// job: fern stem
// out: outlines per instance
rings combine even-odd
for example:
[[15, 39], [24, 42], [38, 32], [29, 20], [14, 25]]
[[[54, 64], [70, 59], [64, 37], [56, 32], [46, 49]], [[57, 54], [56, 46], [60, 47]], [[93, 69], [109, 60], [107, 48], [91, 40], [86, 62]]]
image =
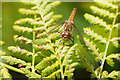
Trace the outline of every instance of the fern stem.
[[60, 57], [60, 66], [62, 79], [64, 79], [63, 71], [63, 67], [61, 61], [61, 55]]
[[98, 77], [101, 78], [101, 76], [103, 68], [105, 61], [108, 49], [111, 37], [113, 28], [115, 24], [117, 17], [118, 13], [117, 15], [118, 11], [118, 7], [116, 10], [116, 14], [112, 24], [112, 29], [111, 27], [108, 39], [108, 42], [106, 44], [105, 53], [100, 67], [100, 71]]
[[[35, 72], [34, 66], [35, 62], [35, 49], [33, 47], [33, 51], [32, 60], [32, 72]], [[33, 32], [33, 42], [35, 39], [35, 32]], [[34, 18], [35, 20], [37, 16], [35, 14]], [[37, 27], [35, 26], [32, 28], [35, 29]]]
[[60, 72], [60, 70], [58, 70], [54, 72], [50, 75], [44, 78], [48, 79], [47, 78], [49, 79], [50, 78], [56, 74]]
[[0, 66], [1, 65], [9, 69], [19, 73], [23, 74], [25, 73], [21, 70], [14, 67], [8, 65], [4, 63], [0, 62]]

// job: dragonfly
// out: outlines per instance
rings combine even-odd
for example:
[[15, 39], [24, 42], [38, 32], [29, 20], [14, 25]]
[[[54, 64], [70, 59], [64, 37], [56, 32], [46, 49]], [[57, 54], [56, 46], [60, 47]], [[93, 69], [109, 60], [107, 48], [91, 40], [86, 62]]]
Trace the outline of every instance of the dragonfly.
[[[40, 37], [43, 37], [48, 34], [52, 31], [59, 27], [60, 25], [64, 24], [63, 29], [63, 30], [60, 34], [60, 36], [62, 39], [61, 41], [60, 39], [60, 44], [62, 40], [63, 40], [64, 41], [63, 44], [64, 47], [64, 43], [65, 42], [70, 41], [71, 40], [74, 45], [74, 37], [72, 37], [73, 26], [77, 31], [77, 32], [82, 40], [84, 44], [85, 44], [85, 43], [82, 36], [81, 35], [79, 31], [73, 22], [73, 20], [75, 16], [77, 8], [73, 8], [72, 12], [68, 20], [65, 21], [60, 24], [54, 28], [52, 29], [47, 33]], [[59, 33], [59, 32], [58, 31], [58, 33]]]
[[[99, 67], [98, 63], [95, 61], [95, 59], [94, 60], [92, 56], [91, 53], [90, 54], [88, 48], [85, 42], [84, 39], [75, 25], [73, 21], [77, 10], [77, 8], [73, 8], [72, 12], [69, 18], [69, 19], [61, 23], [62, 23], [55, 27], [56, 27], [51, 30], [47, 33], [45, 35], [49, 34], [50, 32], [59, 27], [60, 25], [65, 24], [63, 25], [63, 31], [60, 33], [60, 36], [62, 38], [62, 40], [60, 40], [60, 44], [63, 39], [63, 44], [61, 45], [66, 46], [64, 45], [64, 42], [66, 42], [71, 40], [73, 43], [74, 44], [74, 37], [72, 36], [72, 32], [74, 27], [75, 29], [76, 30], [80, 38], [79, 38], [81, 42], [84, 46], [90, 58], [92, 58], [92, 59], [88, 59], [91, 60], [91, 63], [93, 63], [96, 67]], [[83, 58], [83, 61], [86, 61], [86, 59]], [[81, 57], [85, 57], [82, 54]], [[95, 63], [93, 63], [94, 61]], [[72, 38], [73, 38], [73, 39]]]

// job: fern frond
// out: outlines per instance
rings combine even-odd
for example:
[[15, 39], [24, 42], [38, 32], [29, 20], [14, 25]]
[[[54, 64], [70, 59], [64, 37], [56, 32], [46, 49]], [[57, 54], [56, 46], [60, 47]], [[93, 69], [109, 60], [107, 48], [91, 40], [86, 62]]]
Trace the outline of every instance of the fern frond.
[[42, 12], [41, 12], [43, 16], [47, 14], [50, 10], [61, 3], [60, 1], [55, 1], [57, 2], [54, 2], [50, 4], [48, 4]]
[[48, 76], [44, 78], [55, 78], [55, 74], [56, 76], [59, 72], [60, 73], [61, 70], [60, 69], [56, 71], [49, 75], [50, 76]]
[[27, 77], [32, 78], [41, 78], [41, 75], [40, 75], [36, 73], [31, 72], [27, 69], [25, 68], [21, 68], [21, 69]]
[[40, 45], [45, 44], [49, 42], [50, 42], [50, 40], [46, 38], [44, 39], [36, 39], [33, 43], [37, 45]]
[[93, 51], [95, 55], [97, 55], [98, 58], [99, 54], [99, 48], [96, 47], [96, 44], [95, 44], [91, 41], [88, 39], [84, 38], [85, 41], [87, 46], [90, 48], [87, 48]]
[[[53, 33], [46, 37], [47, 38], [43, 38], [37, 39], [38, 37], [42, 37], [38, 35], [41, 34], [43, 34], [48, 32], [56, 26], [51, 26], [57, 23], [54, 23], [63, 16], [59, 15], [54, 15], [54, 13], [51, 9], [60, 4], [60, 2], [58, 1], [49, 3], [49, 0], [44, 0], [44, 3], [43, 0], [38, 0], [36, 1], [32, 0], [33, 2], [28, 3], [30, 8], [28, 9], [24, 8], [20, 8], [19, 11], [21, 13], [26, 15], [24, 16], [28, 16], [29, 17], [19, 19], [15, 22], [13, 27], [15, 31], [21, 32], [25, 34], [26, 33], [34, 34], [29, 37], [30, 38], [24, 37], [21, 35], [14, 35], [14, 37], [15, 41], [19, 41], [22, 43], [27, 43], [24, 45], [31, 43], [32, 45], [32, 52], [28, 51], [29, 50], [22, 49], [18, 46], [12, 46], [8, 47], [8, 51], [9, 50], [13, 53], [19, 53], [20, 55], [24, 55], [25, 53], [25, 57], [29, 57], [31, 58], [30, 61], [31, 61], [30, 64], [27, 63], [23, 60], [15, 58], [11, 56], [2, 56], [0, 57], [11, 65], [18, 65], [18, 67], [22, 65], [23, 66], [25, 66], [25, 68], [23, 67], [19, 69], [15, 68], [11, 66], [7, 65], [11, 70], [21, 73], [30, 78], [39, 78], [44, 77], [44, 78], [48, 77], [55, 78], [56, 75], [59, 75], [59, 78], [61, 78], [60, 76], [60, 72], [59, 67], [60, 67], [58, 63], [60, 62], [56, 59], [58, 59], [55, 53], [55, 50], [60, 47], [55, 45], [56, 39], [58, 39], [59, 35], [57, 33]], [[36, 70], [39, 74], [38, 74], [34, 71]], [[53, 31], [53, 32], [58, 29], [58, 28]], [[32, 36], [32, 39], [31, 37]], [[42, 75], [39, 75], [40, 74]]]
[[35, 20], [31, 18], [24, 18], [20, 19], [14, 22], [15, 25], [21, 25], [26, 24], [35, 25], [40, 26], [38, 25], [43, 25], [44, 24], [40, 19], [42, 18], [38, 18]]
[[[116, 74], [117, 70], [115, 73], [113, 69], [113, 76], [111, 75], [112, 73], [111, 71], [110, 76], [107, 71], [104, 71], [106, 67], [104, 67], [105, 63], [105, 59], [107, 63], [107, 64], [111, 66], [111, 67], [115, 67], [116, 65], [114, 59], [117, 59], [118, 61], [116, 62], [119, 62], [119, 59], [118, 58], [119, 52], [113, 49], [116, 48], [114, 47], [119, 48], [118, 43], [119, 45], [118, 41], [119, 43], [119, 37], [116, 36], [118, 35], [116, 35], [118, 31], [117, 30], [119, 29], [116, 29], [119, 25], [118, 21], [116, 20], [120, 17], [118, 17], [119, 11], [118, 7], [119, 3], [117, 2], [113, 3], [115, 2], [109, 2], [109, 0], [104, 0], [98, 1], [100, 0], [94, 0], [97, 4], [97, 6], [91, 6], [91, 10], [93, 11], [95, 15], [97, 14], [98, 16], [96, 17], [93, 15], [86, 13], [84, 16], [88, 21], [89, 22], [92, 24], [105, 27], [105, 30], [103, 28], [98, 30], [101, 31], [105, 31], [107, 37], [106, 38], [101, 37], [103, 36], [103, 34], [99, 34], [99, 35], [95, 33], [94, 32], [94, 31], [89, 28], [85, 29], [87, 28], [83, 29], [85, 30], [84, 32], [89, 36], [93, 38], [96, 36], [92, 34], [96, 34], [97, 40], [95, 37], [95, 39], [91, 39], [91, 41], [93, 41], [98, 40], [102, 43], [98, 43], [95, 43], [99, 46], [97, 46], [100, 50], [100, 46], [101, 48], [102, 44], [100, 44], [103, 43], [106, 44], [105, 51], [100, 51], [98, 55], [96, 56], [99, 57], [99, 60], [103, 61], [101, 62], [99, 70], [95, 70], [95, 74], [99, 77], [97, 78], [116, 78], [119, 76], [117, 75]], [[109, 24], [105, 21], [110, 21]], [[97, 53], [97, 51], [95, 50], [93, 51]], [[110, 42], [113, 44], [112, 46], [110, 43]], [[106, 30], [109, 30], [107, 33]], [[103, 48], [101, 49], [104, 49], [104, 45]], [[101, 28], [100, 26], [99, 28]], [[99, 16], [101, 17], [98, 17]], [[107, 17], [109, 18], [106, 18]], [[114, 28], [115, 26], [115, 29]], [[102, 39], [102, 42], [101, 41]], [[113, 54], [114, 53], [116, 54]]]
[[118, 78], [118, 71], [114, 71], [116, 70], [112, 71], [109, 75], [107, 71], [103, 71], [103, 72], [102, 75], [103, 73], [102, 78], [116, 78], [116, 75]]
[[102, 73], [102, 75], [103, 73], [102, 78], [107, 78], [108, 74], [108, 72], [107, 71], [103, 71]]
[[63, 17], [62, 15], [53, 15], [53, 19], [56, 21], [57, 21]]
[[51, 61], [55, 61], [56, 57], [56, 56], [51, 54], [51, 56], [49, 57], [44, 58], [41, 62], [36, 65], [35, 68], [36, 69], [39, 71], [40, 71], [46, 67], [52, 65], [50, 63]]
[[75, 67], [76, 66], [80, 64], [77, 62], [75, 62], [73, 63], [68, 66], [70, 68], [67, 70], [66, 71], [64, 74], [64, 76], [68, 76], [68, 78], [72, 78], [74, 74], [73, 71], [74, 73]]
[[106, 41], [107, 43], [106, 38], [104, 38], [96, 33], [94, 33], [94, 31], [89, 28], [84, 28], [84, 33], [85, 33], [89, 36], [96, 39], [93, 40], [98, 40], [102, 43], [106, 43]]
[[44, 3], [41, 4], [39, 8], [40, 10], [41, 8], [40, 13], [44, 10], [44, 9], [46, 5], [47, 5], [49, 0], [44, 0]]
[[22, 36], [19, 37], [19, 35], [14, 35], [14, 40], [17, 41], [21, 41], [21, 43], [25, 43], [24, 42], [27, 44], [32, 43], [32, 40]]
[[51, 19], [54, 13], [55, 12], [52, 12], [48, 13], [48, 14], [44, 16], [43, 20], [46, 21], [47, 21]]
[[0, 71], [1, 76], [4, 78], [10, 78], [8, 79], [13, 80], [11, 79], [12, 77], [9, 72], [7, 68], [3, 67]]
[[118, 71], [113, 71], [106, 77], [110, 78], [114, 78], [118, 77], [119, 73]]
[[1, 59], [5, 61], [11, 65], [21, 64], [25, 66], [28, 64], [24, 61], [20, 59], [15, 58], [11, 56], [1, 56]]
[[40, 51], [36, 52], [37, 56], [38, 59], [42, 60], [44, 58], [48, 57], [53, 53], [49, 50], [38, 50]]
[[[45, 51], [43, 50], [48, 50], [54, 53], [53, 47], [54, 45], [54, 43], [50, 43], [52, 44], [40, 45], [35, 45], [34, 43], [33, 48], [35, 48], [37, 50], [42, 50]], [[41, 43], [40, 42], [40, 44], [41, 44]]]
[[0, 51], [0, 56], [3, 56], [7, 54], [8, 53], [6, 53], [2, 51]]
[[[63, 54], [67, 55], [67, 51], [68, 51], [70, 47], [66, 46], [62, 49], [61, 54]], [[58, 50], [59, 52], [59, 49]]]
[[119, 46], [118, 40], [119, 41], [120, 41], [120, 37], [115, 37], [110, 40], [114, 46], [118, 48]]
[[119, 7], [109, 2], [104, 0], [100, 1], [98, 0], [94, 0], [97, 4], [98, 5], [101, 7], [106, 8], [117, 9]]
[[41, 21], [35, 21], [30, 24], [32, 25], [40, 26], [44, 25], [44, 22], [40, 20]]
[[15, 31], [21, 32], [25, 33], [24, 32], [30, 33], [28, 32], [33, 32], [33, 29], [31, 28], [25, 27], [14, 25], [13, 28]]
[[59, 38], [61, 36], [57, 33], [52, 33], [54, 34], [51, 34], [47, 37], [51, 40], [55, 40]]
[[[73, 45], [68, 51], [66, 55], [65, 53], [64, 61], [65, 60], [67, 60], [72, 56], [70, 55], [74, 54], [76, 46], [78, 45], [77, 44]], [[64, 62], [63, 60], [63, 65], [64, 63]], [[66, 64], [66, 63], [65, 62], [65, 64]]]
[[8, 50], [12, 51], [14, 53], [18, 53], [22, 55], [22, 54], [26, 54], [27, 56], [32, 55], [32, 53], [24, 49], [22, 49], [18, 46], [14, 47], [16, 46], [11, 46], [7, 48], [9, 49]]
[[34, 28], [33, 31], [43, 33], [41, 32], [45, 31], [45, 27], [36, 27], [38, 28]]
[[90, 14], [87, 13], [83, 16], [92, 24], [97, 24], [101, 26], [105, 27], [106, 30], [111, 30], [110, 25], [109, 25], [104, 21], [103, 20], [103, 19], [98, 18], [100, 17], [96, 17]]
[[117, 23], [113, 26], [118, 29], [119, 29], [120, 25], [120, 23]]
[[44, 26], [46, 27], [51, 25], [54, 21], [54, 19], [50, 19], [49, 22], [48, 20]]
[[109, 66], [110, 65], [112, 68], [114, 65], [114, 63], [113, 58], [119, 60], [118, 57], [118, 56], [120, 53], [116, 54], [111, 54], [106, 57], [106, 60]]
[[14, 24], [24, 24], [28, 23], [31, 24], [34, 20], [31, 18], [22, 18], [22, 19], [15, 21]]
[[111, 19], [115, 17], [115, 14], [114, 13], [110, 13], [109, 11], [102, 9], [99, 8], [94, 6], [89, 7], [91, 8], [91, 9], [94, 13], [99, 15], [103, 17], [107, 17]]
[[99, 58], [101, 61], [105, 53], [103, 52], [102, 52], [99, 54]]
[[28, 15], [33, 15], [40, 14], [38, 13], [40, 12], [36, 11], [30, 9], [20, 8], [19, 11], [21, 14]]
[[[72, 57], [73, 54], [74, 56], [76, 46], [78, 45], [76, 44], [74, 45], [69, 49], [65, 55], [62, 65], [66, 65], [65, 66], [64, 76], [68, 76], [68, 78], [72, 78], [73, 76], [73, 71], [75, 70], [74, 67], [79, 64], [73, 63], [72, 65], [71, 61], [72, 62], [71, 56]], [[73, 59], [74, 59], [74, 58], [73, 57]], [[71, 68], [71, 66], [72, 66], [72, 67]]]
[[[42, 76], [52, 75], [51, 74], [51, 73], [56, 71], [57, 68], [59, 68], [59, 62], [57, 60], [56, 62], [52, 64], [52, 65], [47, 67], [43, 70], [42, 71]], [[55, 73], [54, 77], [56, 75]]]
[[53, 8], [57, 6], [62, 2], [58, 1], [54, 1], [54, 2], [49, 4], [51, 7], [52, 5], [52, 9]]

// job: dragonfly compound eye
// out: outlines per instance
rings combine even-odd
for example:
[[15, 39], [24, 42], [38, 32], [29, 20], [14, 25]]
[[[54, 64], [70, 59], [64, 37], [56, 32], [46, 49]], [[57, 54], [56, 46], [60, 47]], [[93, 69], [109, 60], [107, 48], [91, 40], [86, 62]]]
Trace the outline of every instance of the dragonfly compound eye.
[[64, 37], [65, 36], [65, 32], [62, 32], [61, 35], [61, 37]]
[[71, 33], [70, 32], [66, 32], [65, 36], [70, 37], [71, 37]]

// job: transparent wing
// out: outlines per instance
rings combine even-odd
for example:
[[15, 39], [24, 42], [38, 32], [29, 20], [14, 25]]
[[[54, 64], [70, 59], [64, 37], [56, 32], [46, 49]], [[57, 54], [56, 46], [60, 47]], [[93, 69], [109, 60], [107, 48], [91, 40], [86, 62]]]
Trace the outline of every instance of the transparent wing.
[[[82, 36], [76, 26], [73, 24], [73, 25], [77, 32], [80, 38], [81, 44], [83, 44], [84, 45], [84, 50], [85, 48], [86, 52], [82, 49], [83, 46], [79, 45], [80, 46], [78, 51], [79, 55], [87, 65], [88, 66], [92, 66], [90, 65], [89, 64], [89, 63], [93, 65], [94, 67], [94, 69], [99, 67], [98, 63], [96, 61], [94, 56], [92, 55], [91, 54], [89, 50], [88, 51], [88, 47], [87, 47], [85, 42]], [[82, 50], [84, 52], [81, 52]], [[81, 48], [81, 51], [80, 50]]]
[[39, 37], [45, 37], [46, 35], [50, 33], [61, 25], [65, 23], [63, 22], [61, 23], [55, 27], [45, 34]]

